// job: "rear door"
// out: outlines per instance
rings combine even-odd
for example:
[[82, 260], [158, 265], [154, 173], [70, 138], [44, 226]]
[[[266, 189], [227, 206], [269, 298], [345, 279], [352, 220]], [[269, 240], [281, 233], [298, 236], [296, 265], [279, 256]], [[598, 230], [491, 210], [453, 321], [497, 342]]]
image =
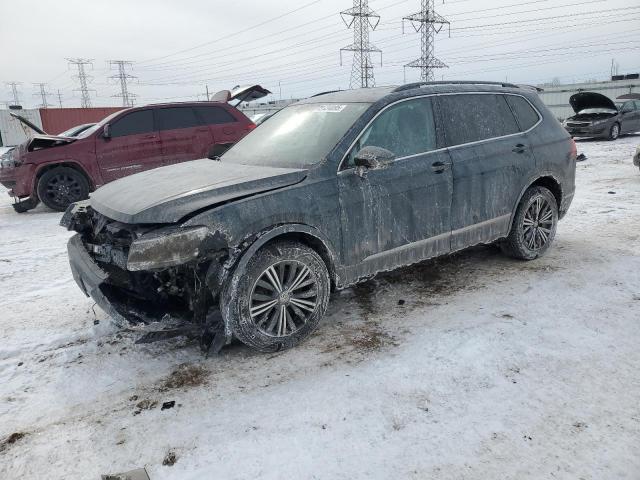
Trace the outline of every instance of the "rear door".
[[[355, 265], [363, 261], [374, 262], [369, 269], [375, 271], [417, 261], [449, 251], [450, 217], [452, 187], [451, 164], [446, 150], [439, 149], [431, 98], [424, 97], [405, 100], [392, 105], [379, 114], [363, 132], [351, 150], [338, 174], [344, 261], [347, 265]], [[384, 167], [366, 171], [360, 176], [352, 161], [356, 153], [365, 146], [378, 146], [393, 152], [397, 158]]]
[[209, 128], [213, 136], [213, 142], [217, 145], [226, 145], [229, 147], [238, 141], [247, 131], [246, 125], [239, 121], [224, 106], [210, 105], [203, 105], [194, 107], [201, 122]]
[[105, 139], [102, 135], [96, 136], [96, 157], [104, 183], [145, 170], [162, 166], [162, 149], [159, 133], [155, 127], [153, 111], [149, 109], [132, 111], [118, 118], [109, 125], [110, 131], [110, 137]]
[[161, 107], [156, 110], [157, 120], [161, 135], [163, 164], [167, 165], [197, 159], [206, 158], [214, 142], [213, 135], [208, 126], [200, 121], [193, 107], [189, 106]]
[[453, 195], [451, 211], [452, 251], [497, 238], [507, 233], [512, 212], [522, 190], [535, 169], [535, 161], [527, 135], [521, 131], [504, 95], [489, 93], [438, 95], [439, 111], [453, 167]]

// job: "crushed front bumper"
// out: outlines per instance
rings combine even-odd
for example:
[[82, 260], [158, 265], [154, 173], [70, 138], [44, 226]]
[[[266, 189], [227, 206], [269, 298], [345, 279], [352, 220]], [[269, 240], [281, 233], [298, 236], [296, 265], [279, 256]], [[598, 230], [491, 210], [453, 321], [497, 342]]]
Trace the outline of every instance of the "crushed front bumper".
[[118, 311], [111, 303], [100, 288], [106, 283], [109, 276], [91, 257], [84, 247], [80, 235], [76, 233], [69, 241], [67, 246], [70, 265], [73, 276], [77, 284], [86, 296], [91, 298], [113, 319], [116, 324], [122, 328], [130, 326], [128, 320], [122, 315]]

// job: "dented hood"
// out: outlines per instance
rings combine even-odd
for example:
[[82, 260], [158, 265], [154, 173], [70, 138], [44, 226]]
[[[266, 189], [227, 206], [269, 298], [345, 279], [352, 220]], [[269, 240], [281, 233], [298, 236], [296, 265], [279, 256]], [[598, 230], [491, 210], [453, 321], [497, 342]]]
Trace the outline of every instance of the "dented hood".
[[578, 113], [584, 109], [595, 108], [610, 109], [617, 112], [616, 104], [608, 97], [599, 93], [593, 92], [581, 92], [571, 96], [569, 102], [575, 113]]
[[158, 168], [126, 177], [103, 186], [92, 194], [90, 200], [92, 208], [111, 219], [130, 224], [173, 223], [198, 210], [237, 198], [252, 195], [297, 183], [305, 178], [307, 170], [243, 165], [227, 163], [206, 159], [202, 159]]

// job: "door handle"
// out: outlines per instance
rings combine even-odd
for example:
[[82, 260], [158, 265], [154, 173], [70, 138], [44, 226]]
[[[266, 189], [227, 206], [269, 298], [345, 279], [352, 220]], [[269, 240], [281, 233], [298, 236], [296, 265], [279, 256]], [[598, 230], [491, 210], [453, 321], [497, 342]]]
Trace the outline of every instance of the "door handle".
[[432, 169], [435, 173], [439, 174], [444, 172], [448, 165], [443, 162], [439, 161], [432, 163]]
[[141, 137], [144, 139], [152, 139], [156, 138], [156, 135], [152, 134], [148, 134]]
[[526, 145], [520, 143], [514, 146], [516, 147], [511, 150], [515, 153], [521, 154], [525, 152], [527, 147], [526, 146]]

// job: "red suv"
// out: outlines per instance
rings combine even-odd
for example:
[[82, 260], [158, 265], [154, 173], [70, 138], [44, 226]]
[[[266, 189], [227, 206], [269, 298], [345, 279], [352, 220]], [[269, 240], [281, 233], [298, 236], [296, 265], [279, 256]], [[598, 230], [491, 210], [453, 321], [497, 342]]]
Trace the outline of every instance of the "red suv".
[[[13, 150], [3, 157], [0, 170], [0, 182], [9, 189], [9, 195], [15, 198], [14, 209], [20, 213], [35, 207], [40, 200], [53, 210], [64, 211], [70, 203], [87, 198], [90, 192], [111, 181], [142, 171], [166, 165], [219, 155], [256, 126], [245, 115], [225, 101], [239, 96], [230, 94], [220, 102], [203, 102], [151, 105], [123, 110], [111, 115], [75, 137], [37, 135]], [[255, 87], [248, 94], [245, 88], [239, 100], [260, 98], [270, 92], [263, 89], [264, 95], [257, 93]]]

